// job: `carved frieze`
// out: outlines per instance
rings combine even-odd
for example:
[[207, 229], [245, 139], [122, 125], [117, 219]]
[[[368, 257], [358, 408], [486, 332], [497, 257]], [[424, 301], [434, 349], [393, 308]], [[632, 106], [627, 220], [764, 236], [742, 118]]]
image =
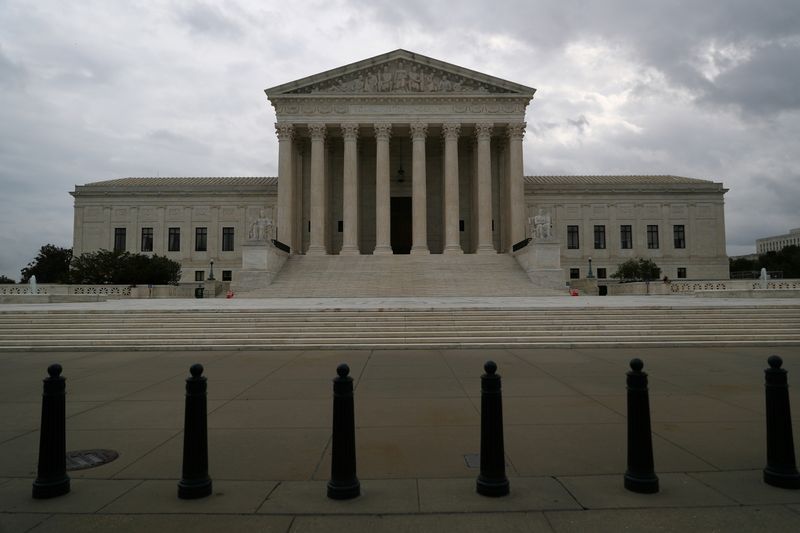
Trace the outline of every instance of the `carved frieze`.
[[[383, 97], [342, 95], [332, 102], [330, 96], [315, 97], [301, 97], [281, 96], [272, 100], [279, 120], [297, 120], [293, 117], [317, 117], [321, 119], [330, 116], [367, 117], [371, 116], [458, 115], [481, 115], [490, 114], [523, 116], [527, 106], [527, 100], [512, 95], [506, 96], [467, 97], [460, 99], [447, 98], [440, 96], [415, 96]], [[494, 98], [503, 98], [497, 103]]]
[[358, 94], [387, 93], [464, 93], [493, 94], [512, 93], [508, 89], [449, 72], [427, 65], [421, 65], [402, 59], [396, 59], [383, 64], [363, 69], [334, 78], [305, 86], [288, 92], [288, 94], [339, 93]]

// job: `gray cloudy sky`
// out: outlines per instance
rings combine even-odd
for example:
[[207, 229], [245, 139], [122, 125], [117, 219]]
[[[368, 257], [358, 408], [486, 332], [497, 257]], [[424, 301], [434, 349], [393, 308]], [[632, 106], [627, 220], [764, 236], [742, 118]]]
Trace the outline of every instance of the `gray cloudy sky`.
[[265, 88], [399, 48], [406, 49], [539, 89], [528, 111], [525, 153], [525, 174], [666, 173], [722, 181], [731, 191], [725, 196], [728, 254], [752, 253], [755, 239], [800, 226], [800, 3], [796, 0], [660, 1], [513, 1], [357, 0], [291, 1], [18, 1], [0, 0], [0, 273], [15, 278], [43, 243], [71, 246], [73, 185], [126, 176], [196, 176], [277, 175], [277, 151], [273, 111], [262, 92]]

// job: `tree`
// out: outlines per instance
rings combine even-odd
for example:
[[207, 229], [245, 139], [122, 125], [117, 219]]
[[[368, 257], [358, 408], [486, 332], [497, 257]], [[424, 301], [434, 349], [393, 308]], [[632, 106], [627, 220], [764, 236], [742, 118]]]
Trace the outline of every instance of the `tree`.
[[730, 259], [730, 272], [758, 272], [763, 268], [770, 272], [779, 271], [783, 273], [783, 277], [788, 278], [796, 278], [800, 277], [800, 246], [795, 245], [786, 246], [778, 251], [770, 251], [759, 255], [757, 259], [750, 259], [744, 258]]
[[130, 285], [145, 284], [161, 285], [166, 284], [177, 284], [180, 278], [181, 264], [164, 256], [155, 255], [135, 254], [105, 250], [86, 253], [74, 259], [72, 263], [71, 276], [73, 283], [86, 284], [126, 284]]
[[21, 270], [21, 283], [28, 283], [31, 277], [35, 275], [38, 283], [69, 283], [70, 264], [72, 257], [72, 248], [63, 248], [48, 244], [41, 247], [36, 257], [26, 267]]
[[612, 278], [624, 280], [643, 280], [648, 281], [658, 279], [660, 276], [661, 270], [652, 259], [634, 258], [626, 261], [618, 265], [616, 272], [611, 275]]
[[4, 275], [0, 275], [0, 284], [15, 284], [16, 282], [12, 279]]

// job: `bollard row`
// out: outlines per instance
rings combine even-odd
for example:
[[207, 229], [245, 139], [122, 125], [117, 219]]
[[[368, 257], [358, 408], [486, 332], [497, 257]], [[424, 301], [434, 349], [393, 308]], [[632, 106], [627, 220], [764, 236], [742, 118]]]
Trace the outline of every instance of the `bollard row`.
[[[66, 380], [58, 363], [47, 368], [48, 377], [43, 380], [41, 423], [37, 477], [33, 483], [32, 496], [38, 499], [54, 498], [70, 492], [70, 479], [66, 472], [66, 451], [65, 402]], [[800, 476], [796, 464], [788, 388], [788, 374], [780, 357], [773, 355], [768, 358], [769, 368], [765, 369], [767, 464], [763, 471], [763, 482], [780, 488], [800, 489]], [[659, 480], [655, 473], [649, 400], [648, 377], [640, 358], [630, 360], [630, 369], [626, 376], [627, 400], [627, 466], [624, 476], [624, 487], [632, 492], [650, 494], [659, 492]], [[202, 364], [191, 365], [186, 384], [182, 475], [178, 485], [178, 498], [195, 500], [212, 494], [212, 483], [208, 468], [207, 382]], [[331, 477], [327, 485], [327, 497], [340, 500], [356, 498], [361, 494], [356, 465], [355, 420], [353, 381], [348, 364], [337, 366], [337, 377], [333, 379], [333, 407]], [[495, 362], [489, 361], [484, 364], [485, 373], [481, 377], [481, 411], [480, 472], [476, 482], [476, 493], [490, 497], [500, 497], [510, 494], [510, 484], [505, 472], [501, 380]]]

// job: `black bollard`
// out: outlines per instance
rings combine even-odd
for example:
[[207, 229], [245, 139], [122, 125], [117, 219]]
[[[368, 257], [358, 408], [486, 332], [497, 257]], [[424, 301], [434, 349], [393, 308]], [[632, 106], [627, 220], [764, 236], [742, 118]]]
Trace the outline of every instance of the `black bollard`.
[[350, 370], [348, 364], [340, 364], [337, 368], [338, 377], [333, 379], [333, 418], [332, 441], [331, 478], [327, 485], [327, 496], [332, 499], [342, 500], [354, 498], [360, 496], [360, 483], [356, 474], [356, 460], [353, 381], [349, 374]]
[[207, 388], [207, 382], [206, 377], [202, 376], [203, 368], [202, 364], [195, 364], [190, 367], [191, 376], [186, 379], [185, 421], [184, 434], [182, 477], [178, 484], [178, 497], [182, 499], [195, 499], [207, 496], [212, 493], [212, 481], [208, 474], [207, 400], [206, 394]]
[[767, 465], [763, 471], [764, 482], [777, 487], [791, 489], [800, 489], [800, 475], [796, 467], [787, 376], [787, 371], [781, 368], [782, 360], [779, 356], [773, 355], [768, 358], [769, 368], [765, 369], [765, 383], [767, 438]]
[[659, 481], [654, 471], [654, 467], [647, 374], [642, 372], [643, 362], [637, 358], [630, 360], [631, 371], [627, 371], [627, 409], [628, 415], [627, 422], [628, 428], [627, 469], [624, 476], [624, 487], [631, 491], [639, 493], [657, 493], [659, 489]]
[[510, 485], [505, 472], [502, 407], [501, 380], [500, 376], [496, 374], [497, 366], [493, 361], [489, 361], [484, 364], [485, 373], [481, 377], [481, 437], [480, 460], [480, 474], [477, 480], [477, 492], [483, 496], [496, 497], [508, 495], [510, 491]]
[[33, 484], [32, 493], [33, 498], [40, 499], [52, 498], [66, 494], [70, 491], [70, 479], [66, 473], [65, 401], [65, 378], [61, 376], [62, 368], [60, 364], [52, 364], [47, 369], [49, 376], [43, 380], [43, 389], [38, 469], [37, 477]]

